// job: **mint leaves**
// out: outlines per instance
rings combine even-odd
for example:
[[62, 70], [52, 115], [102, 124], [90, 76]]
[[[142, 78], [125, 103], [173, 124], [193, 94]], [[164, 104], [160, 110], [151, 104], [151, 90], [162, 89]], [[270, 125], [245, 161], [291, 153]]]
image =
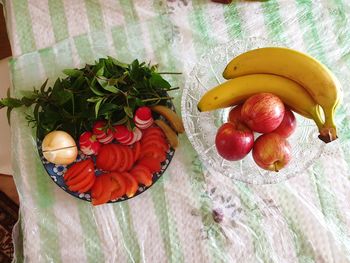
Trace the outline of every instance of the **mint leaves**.
[[94, 65], [87, 65], [83, 68], [79, 69], [66, 69], [63, 71], [68, 77], [56, 80], [53, 87], [47, 87], [47, 81], [38, 89], [19, 99], [8, 96], [9, 97], [0, 100], [0, 109], [7, 106], [8, 112], [8, 119], [12, 109], [23, 106], [28, 107], [33, 106], [33, 114], [27, 117], [28, 122], [37, 127], [38, 138], [42, 138], [50, 131], [59, 129], [66, 131], [77, 139], [84, 130], [90, 130], [94, 122], [99, 119], [107, 120], [109, 126], [116, 124], [124, 124], [129, 127], [133, 127], [133, 115], [137, 107], [144, 105], [148, 105], [165, 104], [167, 100], [173, 99], [167, 95], [167, 91], [174, 90], [169, 83], [157, 71], [157, 66], [139, 62], [138, 60], [134, 60], [131, 64], [125, 64], [111, 57], [98, 59]]

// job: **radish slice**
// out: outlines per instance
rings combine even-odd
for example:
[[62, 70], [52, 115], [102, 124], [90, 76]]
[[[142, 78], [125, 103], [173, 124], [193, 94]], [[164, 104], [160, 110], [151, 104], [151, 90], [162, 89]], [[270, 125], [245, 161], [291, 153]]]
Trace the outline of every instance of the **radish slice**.
[[110, 135], [104, 138], [100, 139], [98, 139], [98, 141], [104, 144], [107, 144], [113, 141], [114, 137], [113, 134], [110, 134]]
[[138, 141], [142, 138], [142, 134], [141, 130], [136, 127], [134, 131], [134, 136], [136, 137], [136, 141]]

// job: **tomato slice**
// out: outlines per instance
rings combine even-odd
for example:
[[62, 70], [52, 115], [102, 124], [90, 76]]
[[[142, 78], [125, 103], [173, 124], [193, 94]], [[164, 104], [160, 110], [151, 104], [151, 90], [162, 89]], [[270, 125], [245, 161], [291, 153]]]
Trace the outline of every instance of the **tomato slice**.
[[112, 151], [111, 145], [108, 144], [104, 145], [100, 148], [99, 154], [96, 159], [96, 167], [105, 171], [109, 171], [114, 162], [114, 154], [112, 154], [113, 149]]
[[99, 176], [95, 178], [95, 181], [91, 189], [91, 197], [94, 199], [99, 198], [102, 193], [103, 189], [102, 188], [102, 182], [100, 176]]
[[149, 146], [145, 149], [142, 149], [139, 160], [145, 157], [152, 157], [159, 160], [161, 162], [165, 161], [166, 159], [166, 154], [163, 150], [158, 147], [154, 145], [155, 146]]
[[126, 171], [127, 167], [128, 167], [129, 161], [128, 159], [129, 157], [128, 153], [126, 149], [126, 146], [120, 146], [121, 151], [123, 160], [122, 161], [121, 165], [120, 166], [117, 170], [118, 172], [122, 172]]
[[122, 157], [122, 153], [120, 147], [122, 146], [115, 144], [110, 145], [112, 146], [112, 151], [115, 157], [115, 161], [113, 165], [111, 167], [111, 171], [117, 171], [119, 168], [121, 164], [123, 158]]
[[139, 141], [142, 143], [146, 142], [150, 140], [160, 140], [166, 142], [166, 139], [162, 136], [161, 136], [154, 134], [150, 134], [152, 135], [143, 136], [141, 140]]
[[133, 156], [134, 158], [133, 159], [135, 163], [139, 158], [141, 151], [141, 146], [140, 142], [136, 142], [133, 146]]
[[152, 185], [153, 181], [152, 179], [152, 175], [149, 169], [146, 167], [142, 165], [136, 165], [130, 172], [131, 175], [134, 176], [137, 181], [142, 184], [146, 186], [148, 186]]
[[126, 184], [126, 194], [129, 198], [134, 196], [138, 189], [138, 182], [131, 174], [127, 172], [123, 172], [122, 174], [125, 180]]
[[128, 171], [133, 167], [134, 161], [133, 151], [130, 149], [132, 148], [126, 147], [127, 155], [128, 153], [128, 158], [129, 162], [127, 167], [126, 170], [127, 171]]
[[151, 127], [147, 129], [143, 132], [143, 136], [149, 136], [155, 134], [160, 136], [165, 137], [165, 136], [164, 132], [159, 128], [157, 127]]
[[106, 203], [110, 200], [113, 185], [111, 181], [111, 177], [107, 174], [105, 174], [99, 176], [101, 181], [102, 187], [102, 192], [98, 198], [93, 198], [92, 200], [92, 204], [94, 205], [98, 205]]
[[82, 188], [86, 187], [93, 179], [94, 175], [93, 175], [89, 173], [89, 174], [86, 175], [82, 180], [75, 184], [69, 185], [68, 188], [70, 191], [77, 191]]
[[90, 177], [88, 176], [94, 175], [94, 165], [92, 161], [91, 160], [83, 169], [79, 171], [79, 174], [78, 174], [74, 177], [69, 178], [66, 182], [67, 185], [70, 186], [75, 185], [85, 180], [85, 178]]
[[64, 180], [67, 181], [73, 178], [79, 174], [82, 169], [83, 171], [85, 167], [92, 164], [93, 166], [93, 162], [91, 159], [87, 159], [80, 162], [78, 162], [69, 167], [67, 171], [65, 172], [64, 176]]
[[95, 174], [92, 178], [91, 182], [89, 184], [82, 188], [78, 190], [79, 193], [83, 193], [87, 192], [91, 189], [95, 182], [96, 178]]
[[150, 173], [155, 173], [160, 171], [161, 169], [161, 162], [159, 160], [152, 157], [144, 157], [138, 161], [138, 165], [139, 164], [146, 166], [152, 172]]
[[142, 144], [141, 148], [142, 150], [150, 146], [154, 145], [160, 148], [165, 152], [167, 152], [169, 149], [170, 148], [168, 143], [164, 141], [162, 141], [158, 139], [152, 139], [148, 140]]
[[112, 172], [114, 173], [110, 173], [110, 175], [113, 182], [114, 180], [114, 187], [111, 194], [110, 200], [115, 200], [125, 195], [126, 191], [126, 182], [124, 177], [120, 173]]

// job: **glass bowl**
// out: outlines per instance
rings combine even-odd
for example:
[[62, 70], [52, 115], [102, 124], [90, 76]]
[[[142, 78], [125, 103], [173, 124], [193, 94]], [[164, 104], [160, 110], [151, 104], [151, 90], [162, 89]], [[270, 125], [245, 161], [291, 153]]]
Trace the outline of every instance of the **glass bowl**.
[[[280, 182], [302, 173], [309, 168], [314, 161], [321, 155], [325, 147], [325, 143], [318, 139], [318, 129], [313, 121], [302, 117], [296, 114], [297, 122], [297, 128], [293, 135], [287, 138], [292, 147], [292, 159], [289, 164], [278, 172], [267, 171], [260, 168], [255, 163], [250, 152], [244, 159], [237, 161], [228, 161], [224, 159], [217, 153], [215, 145], [215, 138], [217, 130], [222, 124], [226, 122], [230, 108], [221, 109], [208, 112], [199, 112], [197, 108], [197, 103], [205, 92], [225, 80], [222, 76], [222, 72], [229, 61], [234, 57], [249, 50], [261, 47], [274, 46], [283, 46], [273, 42], [259, 38], [248, 38], [250, 39], [232, 41], [226, 44], [223, 44], [209, 50], [202, 56], [187, 77], [186, 83], [183, 91], [181, 105], [182, 115], [186, 132], [191, 143], [202, 161], [211, 174], [215, 175], [220, 174], [236, 180], [254, 184], [268, 184]], [[256, 139], [259, 134], [255, 134]]]

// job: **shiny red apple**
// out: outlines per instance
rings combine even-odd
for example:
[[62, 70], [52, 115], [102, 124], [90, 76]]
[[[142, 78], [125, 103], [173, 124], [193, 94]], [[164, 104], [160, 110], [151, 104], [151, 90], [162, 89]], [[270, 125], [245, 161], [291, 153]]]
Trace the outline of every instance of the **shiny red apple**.
[[275, 171], [277, 172], [284, 167], [290, 162], [291, 158], [291, 147], [289, 143], [286, 139], [275, 133], [262, 134], [255, 142], [252, 153], [254, 161], [258, 164], [258, 166], [266, 170]]
[[274, 133], [276, 133], [285, 138], [289, 137], [295, 130], [296, 128], [296, 119], [293, 112], [290, 109], [286, 108], [285, 107], [285, 112], [284, 117], [281, 123], [273, 132]]
[[241, 104], [239, 105], [238, 105], [234, 107], [230, 110], [228, 118], [228, 122], [243, 122], [241, 115], [242, 104]]
[[254, 135], [252, 131], [244, 124], [239, 122], [229, 122], [225, 123], [218, 129], [215, 140], [216, 148], [220, 156], [227, 160], [233, 161], [235, 160], [239, 160], [245, 157], [251, 150], [253, 146], [254, 142]]
[[244, 103], [242, 107], [241, 114], [243, 120], [247, 126], [251, 129], [256, 132], [263, 133], [267, 133], [271, 132], [277, 128], [281, 123], [284, 116], [285, 108], [283, 102], [276, 96], [270, 93], [259, 93], [248, 98]]

